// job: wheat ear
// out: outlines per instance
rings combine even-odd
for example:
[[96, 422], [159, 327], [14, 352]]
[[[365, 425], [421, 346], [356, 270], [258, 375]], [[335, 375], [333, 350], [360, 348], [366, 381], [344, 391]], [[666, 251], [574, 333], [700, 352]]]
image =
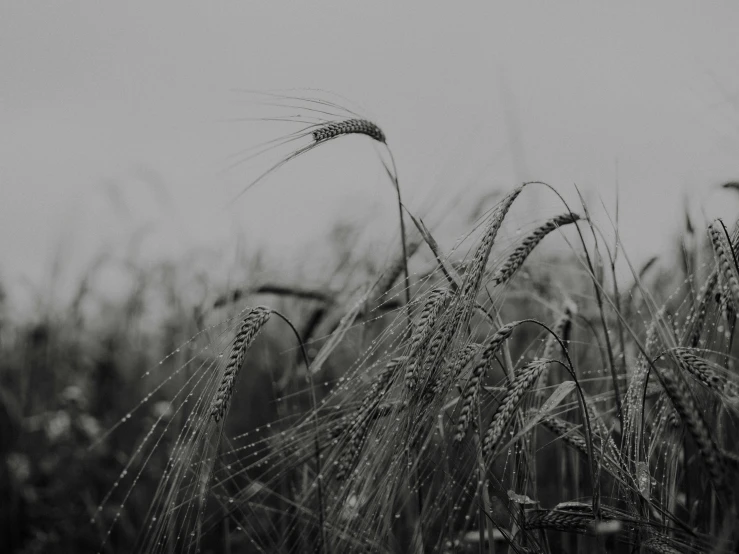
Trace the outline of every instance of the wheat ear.
[[657, 554], [680, 554], [680, 551], [676, 548], [670, 545], [664, 538], [658, 537], [652, 537], [643, 542], [641, 546], [650, 552], [653, 552]]
[[465, 328], [471, 317], [471, 311], [476, 302], [477, 296], [494, 241], [506, 215], [523, 188], [523, 184], [511, 191], [497, 206], [484, 233], [483, 237], [474, 254], [461, 286], [456, 292], [450, 318], [442, 333], [437, 332], [431, 341], [430, 347], [424, 363], [424, 369], [428, 366], [433, 367], [436, 363], [445, 353], [460, 329]]
[[[589, 453], [586, 439], [577, 429], [576, 425], [566, 422], [561, 419], [550, 416], [546, 416], [541, 419], [541, 423], [551, 432], [561, 439], [564, 443], [577, 450], [587, 459], [589, 458]], [[596, 455], [600, 455], [604, 468], [611, 474], [618, 475], [619, 471], [618, 465], [611, 460], [606, 452], [603, 448], [604, 445], [608, 445], [608, 450], [614, 451], [615, 443], [603, 438], [599, 449], [594, 448]], [[612, 453], [617, 453], [617, 450]]]
[[447, 385], [451, 381], [456, 381], [463, 369], [472, 361], [482, 348], [482, 345], [478, 343], [469, 343], [461, 348], [459, 354], [453, 361], [453, 363], [448, 363], [445, 367], [442, 373], [434, 384], [434, 394], [442, 393]]
[[[552, 329], [553, 333], [549, 333], [545, 343], [544, 352], [542, 357], [546, 359], [554, 359], [557, 354], [557, 350], [560, 346], [560, 341], [567, 349], [570, 339], [574, 315], [577, 313], [577, 306], [571, 301], [566, 301], [564, 305], [564, 311], [562, 315], [556, 322]], [[544, 389], [547, 385], [549, 371], [546, 367], [540, 378], [540, 387], [539, 394], [544, 395]]]
[[508, 194], [497, 207], [486, 230], [482, 240], [475, 253], [471, 262], [469, 271], [466, 273], [463, 285], [462, 298], [475, 298], [481, 282], [483, 273], [488, 261], [493, 244], [504, 219], [512, 204], [520, 193], [523, 187], [519, 186]]
[[573, 533], [589, 533], [592, 529], [592, 525], [595, 520], [591, 512], [587, 514], [554, 509], [555, 510], [531, 510], [526, 513], [525, 528], [529, 530], [534, 530], [538, 529], [559, 531]]
[[714, 295], [714, 290], [718, 283], [718, 272], [714, 269], [710, 274], [702, 288], [699, 304], [693, 309], [692, 320], [693, 321], [689, 343], [690, 347], [698, 347], [706, 320], [709, 304]]
[[727, 378], [714, 370], [705, 359], [698, 356], [690, 350], [685, 348], [677, 348], [672, 350], [679, 362], [681, 367], [707, 388], [720, 395], [735, 398], [739, 395], [739, 390], [736, 383], [727, 379]]
[[532, 232], [522, 242], [505, 261], [502, 266], [496, 273], [493, 278], [494, 284], [499, 285], [507, 282], [520, 267], [538, 244], [552, 231], [562, 226], [578, 221], [581, 217], [577, 214], [571, 213], [567, 213], [555, 217], [547, 221]]
[[211, 407], [210, 413], [213, 419], [217, 422], [225, 418], [233, 392], [236, 379], [243, 363], [246, 352], [264, 325], [270, 319], [271, 309], [263, 306], [258, 306], [250, 310], [243, 320], [235, 338], [228, 361]]
[[370, 389], [363, 399], [358, 411], [365, 411], [378, 404], [381, 398], [386, 392], [392, 381], [393, 376], [398, 368], [408, 361], [408, 356], [399, 356], [390, 360], [380, 372], [375, 379]]
[[423, 346], [430, 338], [439, 315], [445, 308], [451, 297], [450, 290], [439, 288], [433, 290], [429, 295], [423, 307], [414, 331], [410, 340], [410, 351], [413, 361], [408, 365], [405, 376], [405, 384], [408, 389], [414, 389], [417, 383], [418, 377], [418, 354], [421, 350]]
[[329, 123], [313, 131], [312, 135], [315, 142], [319, 142], [329, 140], [343, 135], [354, 134], [362, 134], [368, 136], [381, 143], [386, 143], [386, 138], [384, 133], [377, 125], [370, 121], [363, 119], [349, 119], [344, 121]]
[[370, 390], [363, 400], [357, 412], [355, 417], [346, 430], [349, 435], [349, 440], [346, 448], [337, 463], [337, 470], [336, 479], [341, 482], [348, 476], [355, 464], [364, 445], [372, 423], [376, 418], [374, 414], [392, 381], [392, 378], [398, 367], [407, 361], [408, 356], [400, 356], [390, 360], [376, 378]]
[[710, 224], [708, 229], [711, 242], [718, 265], [720, 273], [729, 292], [734, 306], [739, 305], [739, 278], [733, 252], [722, 223], [718, 219]]
[[495, 356], [502, 345], [511, 335], [515, 327], [520, 322], [513, 322], [503, 326], [493, 335], [484, 349], [479, 361], [474, 367], [462, 393], [462, 406], [457, 425], [457, 431], [454, 439], [458, 442], [462, 441], [469, 426], [472, 417], [476, 399], [479, 393], [484, 375], [492, 366]]
[[484, 437], [482, 451], [485, 458], [490, 456], [514, 414], [515, 409], [524, 395], [536, 382], [540, 374], [551, 360], [536, 359], [525, 365], [508, 385], [503, 397], [494, 414], [491, 423], [487, 429]]
[[[688, 429], [702, 457], [707, 469], [712, 483], [717, 492], [731, 494], [726, 486], [725, 471], [723, 460], [707, 424], [698, 408], [690, 390], [682, 378], [670, 366], [659, 369], [663, 386], [673, 405]], [[676, 356], [679, 367], [681, 359]]]

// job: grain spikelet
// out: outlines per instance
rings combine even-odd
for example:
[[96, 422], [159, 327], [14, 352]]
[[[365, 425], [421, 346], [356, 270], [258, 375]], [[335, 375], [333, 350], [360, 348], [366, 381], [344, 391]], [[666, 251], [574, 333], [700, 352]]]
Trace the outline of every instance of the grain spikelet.
[[370, 429], [370, 424], [379, 416], [378, 409], [381, 401], [384, 397], [395, 373], [398, 368], [408, 361], [408, 356], [398, 356], [389, 361], [375, 379], [369, 391], [364, 397], [360, 406], [355, 413], [354, 419], [348, 424], [344, 430], [349, 436], [349, 441], [337, 464], [337, 480], [341, 481], [345, 479], [354, 466], [365, 442]]
[[371, 428], [371, 424], [380, 418], [386, 416], [392, 412], [393, 408], [390, 404], [379, 404], [383, 395], [378, 395], [366, 408], [358, 410], [355, 417], [346, 428], [345, 433], [348, 437], [348, 442], [345, 448], [336, 464], [337, 469], [336, 478], [339, 482], [345, 480], [356, 464], [358, 459], [365, 444]]
[[459, 354], [453, 362], [446, 365], [442, 373], [433, 384], [430, 392], [435, 395], [443, 394], [449, 383], [456, 380], [461, 372], [472, 360], [483, 346], [477, 343], [471, 343], [462, 347]]
[[[577, 430], [577, 426], [566, 422], [559, 418], [547, 416], [542, 418], [541, 423], [550, 431], [557, 436], [565, 443], [578, 451], [587, 458], [589, 457], [587, 442], [584, 436]], [[599, 440], [599, 445], [594, 445], [594, 450], [601, 459], [604, 467], [610, 474], [619, 474], [618, 465], [609, 456], [603, 452], [603, 445], [605, 444], [609, 452], [616, 455], [615, 445], [606, 440]]]
[[[726, 486], [725, 471], [723, 460], [707, 424], [698, 408], [690, 390], [682, 378], [670, 367], [659, 368], [663, 386], [676, 410], [689, 431], [696, 444], [706, 466], [712, 483], [717, 492], [731, 494]], [[679, 366], [680, 359], [676, 358]]]
[[611, 435], [607, 426], [602, 417], [598, 412], [591, 398], [586, 397], [585, 402], [586, 410], [591, 426], [594, 430], [592, 436], [597, 447], [602, 449], [606, 456], [610, 456], [614, 459], [620, 458], [620, 451]]
[[509, 281], [515, 272], [519, 269], [526, 259], [534, 249], [543, 239], [547, 235], [554, 230], [564, 225], [578, 221], [580, 216], [573, 213], [566, 213], [555, 217], [549, 220], [540, 226], [525, 238], [522, 242], [505, 261], [502, 266], [493, 277], [494, 284], [499, 285]]
[[727, 289], [729, 290], [734, 306], [739, 305], [739, 278], [732, 250], [723, 227], [718, 219], [709, 225], [709, 234], [721, 276]]
[[514, 414], [515, 409], [524, 395], [536, 382], [541, 373], [550, 360], [536, 359], [524, 366], [517, 374], [507, 388], [503, 398], [497, 408], [483, 440], [483, 457], [488, 458], [499, 441], [504, 431]]
[[628, 514], [614, 508], [604, 505], [600, 505], [601, 519], [597, 521], [593, 513], [591, 505], [580, 502], [562, 502], [550, 510], [544, 509], [530, 510], [526, 512], [525, 529], [547, 529], [573, 533], [590, 534], [597, 532], [597, 523], [606, 523], [610, 521], [620, 521], [634, 527], [641, 527], [641, 521], [635, 519]]
[[349, 441], [345, 451], [342, 454], [338, 462], [337, 467], [336, 479], [339, 481], [344, 481], [355, 465], [361, 451], [366, 441], [373, 418], [371, 412], [364, 412], [359, 415], [356, 423], [350, 427], [349, 434]]
[[386, 137], [382, 130], [375, 124], [368, 120], [358, 119], [350, 119], [338, 122], [333, 122], [313, 131], [312, 135], [315, 142], [319, 142], [329, 140], [343, 135], [354, 134], [361, 134], [366, 135], [381, 143], [386, 143]]
[[713, 270], [702, 287], [700, 301], [693, 311], [692, 320], [691, 333], [689, 341], [689, 345], [694, 348], [698, 346], [704, 327], [710, 302], [714, 295], [714, 290], [718, 283], [718, 272]]
[[652, 537], [642, 543], [642, 547], [651, 552], [658, 554], [680, 554], [680, 551], [674, 547], [662, 537]]
[[271, 313], [270, 308], [259, 306], [250, 310], [243, 320], [235, 339], [226, 368], [214, 399], [211, 405], [210, 413], [213, 419], [218, 422], [225, 417], [233, 391], [238, 373], [243, 363], [246, 352], [264, 325], [269, 320]]
[[533, 530], [539, 529], [546, 530], [553, 530], [574, 533], [587, 533], [591, 531], [594, 520], [592, 513], [588, 514], [555, 509], [553, 510], [534, 510], [528, 511], [525, 523], [526, 529]]
[[422, 355], [414, 363], [421, 367], [420, 373], [416, 368], [415, 380], [419, 381], [423, 380], [424, 385], [431, 379], [443, 357], [443, 353], [452, 341], [452, 331], [445, 326], [443, 326], [434, 332], [429, 341], [427, 347], [423, 349]]
[[[564, 307], [564, 312], [555, 324], [552, 330], [554, 335], [550, 333], [547, 337], [542, 358], [549, 359], [555, 359], [560, 342], [555, 339], [555, 334], [567, 348], [569, 342], [572, 329], [573, 318], [577, 311], [577, 307], [575, 303], [571, 301], [566, 301]], [[543, 395], [544, 389], [547, 385], [548, 375], [548, 367], [542, 373], [540, 380], [541, 387], [539, 391]]]
[[508, 194], [497, 207], [486, 230], [482, 240], [475, 253], [463, 283], [462, 298], [469, 299], [475, 297], [479, 288], [485, 268], [487, 264], [493, 244], [504, 219], [512, 204], [520, 193], [523, 187], [519, 186]]
[[[647, 357], [644, 353], [640, 353], [637, 359], [636, 364], [631, 376], [624, 403], [624, 436], [630, 439], [627, 443], [627, 457], [631, 456], [630, 448], [639, 443], [640, 425], [641, 416], [643, 409], [642, 398], [643, 392], [649, 373], [649, 365]], [[655, 316], [647, 329], [645, 340], [644, 350], [648, 354], [652, 352], [658, 343], [659, 337], [658, 327], [661, 316], [661, 312]]]
[[414, 331], [410, 340], [410, 350], [411, 356], [415, 359], [408, 365], [405, 377], [405, 384], [408, 389], [414, 389], [416, 385], [418, 377], [418, 363], [417, 354], [429, 339], [434, 330], [434, 326], [439, 315], [443, 310], [451, 297], [449, 289], [438, 288], [433, 290], [428, 297], [422, 309]]
[[457, 431], [455, 437], [455, 441], [459, 442], [463, 440], [472, 417], [472, 413], [481, 385], [483, 376], [490, 368], [499, 349], [505, 340], [509, 338], [518, 322], [513, 322], [503, 326], [492, 336], [484, 350], [478, 362], [473, 369], [471, 374], [462, 393], [462, 406], [457, 426]]
[[490, 220], [483, 237], [474, 254], [468, 270], [465, 274], [461, 288], [456, 293], [448, 325], [446, 325], [443, 333], [434, 335], [429, 353], [424, 364], [424, 369], [428, 366], [433, 367], [445, 353], [459, 330], [467, 325], [478, 293], [493, 244], [504, 219], [512, 204], [523, 189], [523, 185], [511, 191], [498, 205]]
[[729, 380], [723, 375], [715, 371], [706, 360], [698, 356], [689, 349], [681, 348], [672, 349], [679, 362], [681, 368], [685, 370], [703, 385], [719, 395], [736, 398], [739, 393], [736, 383]]
[[408, 361], [408, 356], [399, 356], [390, 360], [380, 372], [375, 379], [370, 389], [362, 401], [359, 411], [364, 411], [379, 403], [381, 397], [385, 394], [394, 374], [398, 368]]
[[588, 455], [587, 443], [583, 435], [577, 431], [575, 426], [555, 417], [547, 416], [541, 419], [541, 423], [549, 430], [560, 438], [569, 445], [578, 450], [587, 457]]

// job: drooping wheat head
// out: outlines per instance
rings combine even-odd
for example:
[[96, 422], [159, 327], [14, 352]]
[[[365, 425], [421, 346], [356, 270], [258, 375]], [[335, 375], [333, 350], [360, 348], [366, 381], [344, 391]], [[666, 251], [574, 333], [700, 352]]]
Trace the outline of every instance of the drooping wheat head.
[[411, 390], [416, 387], [418, 378], [418, 366], [419, 362], [418, 355], [424, 344], [428, 341], [435, 329], [436, 322], [439, 315], [445, 308], [451, 298], [451, 291], [446, 288], [437, 288], [432, 291], [424, 304], [410, 340], [409, 352], [412, 359], [407, 368], [405, 376], [405, 384], [407, 388]]
[[376, 405], [386, 392], [392, 381], [394, 375], [398, 369], [408, 362], [408, 356], [397, 356], [389, 361], [375, 378], [368, 392], [364, 397], [358, 411], [362, 412], [371, 408], [371, 406]]
[[272, 312], [270, 308], [263, 306], [258, 306], [250, 310], [243, 320], [235, 338], [227, 364], [210, 409], [210, 414], [216, 423], [225, 418], [234, 389], [237, 376], [243, 363], [246, 352], [264, 325], [269, 319]]
[[[684, 423], [697, 446], [710, 477], [711, 482], [718, 493], [729, 497], [732, 493], [727, 486], [724, 462], [712, 435], [710, 429], [697, 405], [692, 393], [682, 377], [671, 366], [667, 365], [658, 368], [662, 384], [675, 409]], [[677, 354], [673, 354], [679, 368], [682, 364]]]
[[483, 440], [482, 451], [484, 459], [488, 459], [493, 452], [515, 412], [516, 408], [524, 395], [536, 382], [542, 371], [551, 360], [537, 359], [528, 363], [519, 371], [507, 387], [502, 399], [495, 411], [492, 420], [487, 429]]
[[382, 143], [386, 143], [386, 137], [383, 131], [374, 123], [365, 119], [350, 119], [338, 122], [333, 122], [314, 130], [312, 134], [314, 141], [319, 142], [329, 140], [343, 135], [354, 134], [362, 134], [368, 136], [377, 141]]
[[476, 400], [485, 374], [491, 368], [496, 355], [502, 345], [511, 335], [516, 326], [520, 322], [511, 322], [499, 328], [493, 335], [488, 342], [481, 355], [479, 360], [473, 369], [463, 389], [462, 396], [462, 405], [460, 414], [458, 420], [455, 438], [455, 442], [461, 442], [464, 438], [472, 418]]
[[691, 349], [683, 348], [676, 348], [672, 350], [682, 368], [698, 381], [719, 396], [729, 398], [737, 398], [739, 395], [739, 388], [736, 383], [717, 371], [703, 358], [697, 355]]
[[449, 384], [456, 381], [464, 368], [471, 362], [482, 349], [482, 345], [478, 343], [470, 343], [462, 347], [458, 355], [453, 358], [453, 362], [447, 363], [439, 376], [432, 384], [429, 390], [432, 395], [443, 395]]
[[581, 218], [578, 214], [570, 213], [566, 213], [555, 217], [549, 220], [540, 226], [527, 236], [506, 260], [493, 277], [493, 284], [498, 285], [508, 282], [513, 275], [523, 264], [526, 259], [540, 242], [551, 232], [560, 227], [577, 221]]
[[725, 287], [729, 291], [734, 306], [739, 305], [739, 278], [732, 248], [730, 244], [723, 226], [719, 219], [710, 224], [708, 230], [719, 271]]

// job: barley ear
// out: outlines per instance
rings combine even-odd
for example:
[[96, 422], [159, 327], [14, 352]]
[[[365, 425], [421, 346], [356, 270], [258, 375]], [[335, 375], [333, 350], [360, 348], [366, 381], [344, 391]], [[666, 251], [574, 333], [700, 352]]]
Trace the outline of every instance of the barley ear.
[[516, 408], [524, 395], [536, 382], [542, 371], [551, 360], [536, 359], [524, 366], [510, 383], [507, 388], [502, 399], [495, 412], [492, 420], [486, 431], [482, 448], [484, 458], [489, 458], [502, 436], [513, 416]]
[[432, 291], [429, 296], [423, 307], [410, 340], [410, 354], [412, 361], [408, 364], [405, 376], [405, 384], [408, 389], [415, 389], [418, 378], [418, 366], [419, 359], [418, 354], [434, 332], [437, 319], [444, 309], [451, 298], [450, 290], [440, 288]]
[[313, 131], [312, 135], [315, 142], [320, 142], [325, 141], [345, 135], [352, 134], [362, 134], [368, 136], [381, 143], [386, 143], [386, 138], [384, 133], [377, 125], [370, 121], [363, 119], [349, 119], [344, 121], [329, 123]]
[[[544, 349], [543, 358], [548, 359], [556, 359], [557, 350], [561, 343], [567, 348], [570, 340], [572, 329], [573, 319], [577, 311], [577, 306], [572, 300], [567, 300], [564, 305], [564, 311], [562, 315], [556, 322], [552, 329], [554, 334], [549, 333], [546, 340]], [[548, 380], [549, 368], [544, 369], [539, 380], [540, 388], [538, 392], [542, 396], [547, 385]]]
[[250, 310], [242, 322], [233, 344], [227, 365], [211, 406], [210, 414], [216, 423], [225, 418], [233, 392], [237, 376], [243, 363], [246, 352], [264, 325], [270, 319], [271, 309], [263, 306], [259, 306]]
[[496, 273], [493, 278], [494, 284], [499, 285], [508, 282], [514, 274], [521, 266], [534, 249], [549, 233], [562, 226], [578, 221], [580, 216], [573, 213], [567, 213], [555, 217], [547, 221], [532, 232], [522, 242], [505, 261], [502, 266]]
[[[731, 497], [731, 492], [726, 483], [724, 461], [711, 434], [710, 429], [697, 405], [689, 388], [682, 377], [670, 365], [658, 369], [662, 384], [675, 409], [684, 423], [697, 446], [709, 474], [710, 479], [717, 492]], [[676, 359], [679, 368], [681, 364], [680, 359], [673, 353], [672, 354]]]
[[515, 327], [520, 322], [513, 322], [503, 326], [492, 336], [484, 350], [479, 361], [474, 367], [470, 376], [462, 392], [462, 406], [457, 425], [457, 431], [455, 437], [455, 441], [459, 442], [463, 440], [473, 415], [473, 411], [478, 394], [481, 387], [483, 378], [485, 374], [491, 367], [497, 353], [502, 345], [511, 335]]
[[733, 251], [723, 225], [720, 220], [715, 220], [709, 227], [709, 234], [721, 277], [726, 287], [730, 293], [734, 306], [739, 305], [739, 277]]

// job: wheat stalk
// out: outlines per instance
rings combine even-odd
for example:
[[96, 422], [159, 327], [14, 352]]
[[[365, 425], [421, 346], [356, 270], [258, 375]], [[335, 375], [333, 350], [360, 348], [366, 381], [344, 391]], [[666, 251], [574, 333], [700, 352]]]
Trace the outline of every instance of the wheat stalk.
[[505, 261], [502, 266], [493, 277], [493, 281], [495, 285], [506, 283], [521, 266], [537, 245], [552, 231], [564, 225], [578, 221], [581, 217], [577, 214], [571, 213], [566, 213], [555, 217], [549, 220], [540, 226], [525, 238], [522, 242]]
[[458, 419], [457, 430], [454, 440], [461, 443], [465, 435], [472, 417], [472, 411], [481, 386], [483, 376], [492, 366], [495, 356], [505, 340], [510, 337], [515, 327], [520, 322], [513, 322], [500, 327], [491, 338], [483, 351], [479, 361], [473, 369], [462, 392], [462, 406], [460, 415]]
[[225, 369], [214, 399], [211, 405], [210, 413], [213, 419], [218, 422], [225, 417], [234, 388], [236, 379], [243, 363], [246, 352], [264, 325], [269, 319], [272, 312], [269, 307], [259, 306], [251, 309], [244, 319], [234, 340], [229, 359]]

